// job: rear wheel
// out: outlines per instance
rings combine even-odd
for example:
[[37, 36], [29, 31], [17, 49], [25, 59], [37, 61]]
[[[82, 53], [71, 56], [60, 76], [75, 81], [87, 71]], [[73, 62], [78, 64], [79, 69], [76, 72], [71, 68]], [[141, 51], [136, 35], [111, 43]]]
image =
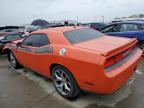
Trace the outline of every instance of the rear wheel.
[[18, 69], [22, 67], [18, 61], [17, 60], [13, 52], [9, 52], [8, 56], [9, 58], [9, 60], [13, 68]]
[[56, 65], [58, 66], [55, 66], [52, 70], [52, 80], [56, 89], [59, 94], [65, 98], [69, 99], [73, 99], [77, 97], [80, 92], [80, 90], [75, 80], [71, 74], [67, 69], [62, 66]]

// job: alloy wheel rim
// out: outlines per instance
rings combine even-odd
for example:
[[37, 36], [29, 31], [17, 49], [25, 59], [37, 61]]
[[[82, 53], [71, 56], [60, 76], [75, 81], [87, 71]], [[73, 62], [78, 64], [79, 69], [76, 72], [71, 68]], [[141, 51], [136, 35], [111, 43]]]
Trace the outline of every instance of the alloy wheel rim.
[[54, 71], [54, 82], [55, 86], [59, 92], [63, 95], [68, 95], [71, 91], [71, 85], [70, 80], [66, 73], [62, 70], [60, 69], [58, 69]]
[[11, 52], [10, 56], [10, 60], [13, 67], [15, 67], [16, 63], [16, 61], [14, 56]]

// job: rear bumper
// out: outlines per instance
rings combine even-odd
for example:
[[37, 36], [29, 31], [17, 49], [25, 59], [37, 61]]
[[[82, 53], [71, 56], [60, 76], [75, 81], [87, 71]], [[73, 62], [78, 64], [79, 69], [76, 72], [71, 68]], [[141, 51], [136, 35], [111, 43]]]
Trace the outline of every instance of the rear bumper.
[[89, 91], [98, 93], [103, 94], [110, 94], [114, 92], [124, 85], [131, 77], [135, 71], [137, 67], [138, 64], [140, 63], [142, 55], [142, 51], [138, 48], [136, 52], [130, 59], [120, 66], [119, 66], [116, 68], [108, 72], [104, 72], [104, 77], [103, 75], [102, 80], [95, 80], [95, 82], [93, 82], [93, 87], [92, 85], [89, 89]]

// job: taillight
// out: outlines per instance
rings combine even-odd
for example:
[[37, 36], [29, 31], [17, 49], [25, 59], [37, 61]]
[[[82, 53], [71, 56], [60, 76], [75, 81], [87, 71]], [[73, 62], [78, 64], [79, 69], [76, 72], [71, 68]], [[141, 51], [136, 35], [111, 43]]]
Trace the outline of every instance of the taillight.
[[118, 62], [127, 56], [134, 50], [135, 46], [132, 47], [128, 49], [129, 50], [123, 51], [123, 52], [116, 55], [106, 60], [105, 67], [107, 67], [111, 66], [116, 63]]
[[115, 62], [115, 57], [111, 57], [113, 58], [108, 59], [106, 63], [105, 62], [105, 67], [108, 67], [114, 64]]
[[122, 53], [121, 53], [115, 56], [115, 62], [117, 62], [123, 59], [124, 55], [123, 57]]

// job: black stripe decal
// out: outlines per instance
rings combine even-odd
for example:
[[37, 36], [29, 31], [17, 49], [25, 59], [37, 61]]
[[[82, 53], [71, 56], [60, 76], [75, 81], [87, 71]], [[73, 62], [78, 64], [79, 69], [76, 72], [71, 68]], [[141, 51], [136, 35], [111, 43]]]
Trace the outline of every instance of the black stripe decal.
[[35, 53], [39, 54], [48, 53], [53, 53], [53, 48], [51, 47], [46, 47], [44, 48], [40, 48], [35, 51]]
[[18, 51], [19, 50], [32, 53], [34, 51], [30, 48], [28, 48], [18, 47]]

